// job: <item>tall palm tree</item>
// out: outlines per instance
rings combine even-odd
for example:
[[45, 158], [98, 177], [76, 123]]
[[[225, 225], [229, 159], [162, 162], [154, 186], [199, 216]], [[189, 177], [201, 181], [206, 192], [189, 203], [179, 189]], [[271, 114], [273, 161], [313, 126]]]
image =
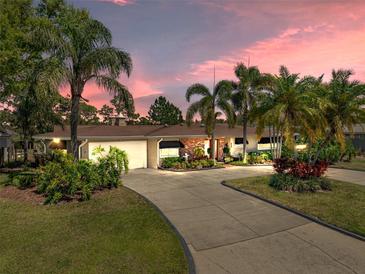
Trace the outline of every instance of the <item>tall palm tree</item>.
[[117, 81], [121, 73], [125, 73], [129, 76], [132, 69], [132, 61], [130, 55], [126, 52], [112, 46], [112, 36], [110, 31], [100, 22], [91, 18], [86, 10], [80, 10], [67, 5], [54, 20], [55, 25], [57, 30], [55, 39], [56, 53], [62, 61], [66, 82], [69, 84], [71, 93], [71, 115], [70, 119], [71, 129], [71, 149], [76, 160], [79, 157], [78, 150], [77, 130], [79, 122], [80, 103], [86, 82], [94, 81], [100, 87], [111, 93], [123, 94], [125, 98], [132, 98], [127, 88]]
[[321, 86], [322, 77], [316, 78], [309, 76], [300, 78], [298, 74], [291, 74], [285, 66], [280, 66], [279, 75], [271, 76], [266, 87], [264, 101], [259, 104], [254, 112], [259, 116], [258, 129], [259, 133], [268, 125], [275, 129], [274, 138], [276, 141], [276, 157], [280, 157], [283, 137], [287, 146], [294, 151], [295, 148], [295, 133], [300, 133], [313, 140], [318, 137], [321, 131], [325, 126], [325, 120], [321, 109], [323, 104], [318, 99], [317, 93]]
[[262, 88], [264, 83], [265, 83], [265, 79], [256, 66], [246, 67], [243, 63], [239, 63], [235, 68], [235, 74], [239, 81], [235, 85], [235, 91], [232, 97], [232, 101], [242, 120], [243, 132], [243, 162], [246, 163], [247, 161], [247, 128], [249, 121], [251, 109], [252, 109], [255, 102], [256, 93]]
[[192, 96], [196, 95], [201, 96], [200, 100], [191, 104], [188, 109], [186, 115], [186, 120], [189, 126], [190, 125], [195, 115], [199, 113], [202, 123], [204, 123], [207, 135], [211, 137], [210, 149], [211, 153], [211, 157], [215, 164], [215, 127], [217, 118], [223, 113], [225, 114], [229, 126], [234, 126], [235, 120], [235, 116], [233, 107], [229, 102], [231, 97], [231, 93], [233, 88], [232, 82], [223, 80], [216, 84], [212, 92], [204, 85], [199, 83], [191, 85], [187, 90], [186, 97], [187, 102], [191, 101]]
[[321, 90], [320, 97], [328, 102], [325, 107], [324, 114], [328, 125], [325, 131], [324, 143], [327, 143], [334, 139], [340, 144], [343, 150], [345, 147], [345, 135], [344, 131], [347, 129], [352, 133], [354, 125], [364, 123], [365, 121], [365, 111], [364, 107], [365, 103], [365, 85], [355, 80], [349, 80], [354, 73], [350, 70], [332, 70], [332, 77], [329, 83], [324, 85], [324, 88]]

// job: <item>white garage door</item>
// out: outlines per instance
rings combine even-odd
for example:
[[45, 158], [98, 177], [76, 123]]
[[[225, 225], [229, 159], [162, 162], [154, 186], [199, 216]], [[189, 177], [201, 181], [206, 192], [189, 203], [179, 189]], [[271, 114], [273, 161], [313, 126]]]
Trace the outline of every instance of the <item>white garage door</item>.
[[143, 168], [147, 168], [147, 140], [143, 140], [139, 141], [124, 141], [102, 142], [89, 142], [89, 160], [96, 160], [97, 156], [91, 154], [96, 147], [100, 146], [106, 150], [104, 151], [109, 151], [110, 146], [113, 146], [125, 151], [127, 153], [129, 161], [129, 169]]

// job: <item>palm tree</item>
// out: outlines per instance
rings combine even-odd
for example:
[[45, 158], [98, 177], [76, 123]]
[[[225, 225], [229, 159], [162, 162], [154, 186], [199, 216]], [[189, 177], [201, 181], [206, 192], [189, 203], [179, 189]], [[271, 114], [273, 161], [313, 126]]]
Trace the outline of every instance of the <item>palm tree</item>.
[[332, 70], [332, 77], [329, 83], [324, 85], [324, 89], [321, 89], [320, 98], [327, 101], [324, 111], [324, 114], [327, 122], [327, 126], [325, 130], [324, 139], [322, 145], [323, 146], [335, 139], [340, 145], [343, 150], [346, 143], [344, 130], [348, 129], [351, 133], [353, 130], [353, 126], [357, 124], [365, 123], [365, 111], [364, 107], [365, 103], [365, 85], [355, 80], [351, 81], [350, 79], [353, 74], [352, 70]]
[[134, 102], [134, 100], [130, 92], [126, 89], [119, 89], [121, 90], [117, 90], [116, 94], [115, 94], [113, 99], [110, 101], [115, 108], [115, 110], [118, 116], [122, 114], [128, 117], [133, 115], [135, 111]]
[[[186, 120], [189, 126], [190, 125], [195, 115], [198, 114], [200, 115], [202, 123], [204, 123], [207, 135], [211, 137], [210, 149], [211, 153], [211, 157], [215, 164], [215, 126], [217, 118], [223, 113], [224, 113], [228, 122], [229, 126], [234, 126], [235, 116], [233, 108], [229, 102], [231, 97], [232, 88], [233, 90], [232, 82], [223, 80], [216, 84], [212, 93], [209, 90], [205, 85], [197, 83], [190, 86], [187, 90], [186, 94], [186, 98], [187, 102], [190, 102], [193, 95], [197, 95], [201, 96], [201, 99], [191, 104], [188, 109], [186, 115]], [[218, 111], [219, 108], [222, 112]]]
[[276, 144], [276, 152], [274, 156], [281, 157], [281, 150], [283, 138], [288, 148], [295, 150], [295, 133], [300, 133], [312, 140], [318, 137], [321, 131], [325, 126], [325, 121], [322, 109], [322, 101], [318, 99], [317, 93], [321, 86], [322, 77], [316, 78], [309, 76], [300, 78], [298, 74], [291, 74], [285, 66], [280, 67], [279, 75], [271, 76], [266, 76], [270, 79], [264, 93], [264, 100], [259, 104], [255, 110], [255, 114], [259, 117], [258, 126], [258, 133], [262, 132], [265, 126], [270, 126], [273, 130], [273, 137]]
[[265, 79], [256, 66], [246, 67], [243, 63], [239, 63], [235, 68], [235, 74], [239, 81], [235, 85], [235, 92], [232, 97], [232, 101], [242, 120], [243, 132], [243, 162], [246, 163], [247, 161], [247, 128], [249, 120], [250, 113], [252, 108], [255, 103], [256, 92], [264, 86]]
[[132, 61], [130, 55], [126, 52], [111, 46], [112, 42], [112, 36], [109, 30], [100, 22], [90, 17], [87, 11], [76, 9], [70, 6], [66, 6], [54, 20], [55, 25], [57, 30], [54, 44], [57, 45], [56, 52], [57, 56], [62, 60], [63, 74], [70, 87], [71, 93], [71, 115], [70, 119], [71, 129], [71, 149], [76, 160], [79, 157], [78, 150], [77, 130], [79, 122], [80, 103], [86, 82], [94, 81], [100, 87], [111, 93], [124, 95], [125, 98], [132, 98], [127, 88], [117, 81], [121, 73], [125, 73], [129, 76], [132, 69]]

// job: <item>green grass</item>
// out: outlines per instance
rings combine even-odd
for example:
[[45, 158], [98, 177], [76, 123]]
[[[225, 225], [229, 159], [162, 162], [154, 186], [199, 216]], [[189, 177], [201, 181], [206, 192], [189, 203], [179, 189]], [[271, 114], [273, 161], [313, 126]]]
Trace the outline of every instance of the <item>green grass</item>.
[[332, 166], [331, 167], [346, 169], [357, 170], [361, 171], [365, 171], [365, 158], [355, 158], [354, 160], [353, 158], [351, 162], [339, 162], [335, 164]]
[[0, 173], [0, 187], [5, 184], [6, 180], [7, 182], [8, 175], [3, 173]]
[[318, 218], [326, 222], [356, 233], [365, 236], [365, 187], [359, 185], [343, 182], [331, 180], [333, 190], [328, 192], [306, 193], [293, 193], [277, 191], [272, 188], [268, 185], [270, 176], [262, 176], [260, 177], [252, 177], [233, 180], [226, 182], [230, 185], [259, 195], [265, 198], [278, 202], [282, 204]]
[[0, 198], [0, 273], [187, 273], [187, 262], [180, 243], [170, 227], [163, 220], [156, 210], [139, 196], [126, 188], [121, 187], [117, 189], [100, 193], [87, 202], [65, 204], [54, 206], [33, 205], [29, 203], [18, 202]]

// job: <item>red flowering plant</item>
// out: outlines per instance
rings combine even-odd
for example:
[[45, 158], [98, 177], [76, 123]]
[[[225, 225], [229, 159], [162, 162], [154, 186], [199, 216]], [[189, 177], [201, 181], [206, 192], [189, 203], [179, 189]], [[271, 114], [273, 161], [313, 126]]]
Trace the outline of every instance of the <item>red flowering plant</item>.
[[289, 158], [280, 158], [274, 160], [274, 168], [277, 173], [281, 174], [285, 173], [301, 179], [307, 179], [311, 177], [320, 177], [324, 174], [328, 167], [328, 163], [325, 161], [318, 161], [313, 164], [296, 160]]

